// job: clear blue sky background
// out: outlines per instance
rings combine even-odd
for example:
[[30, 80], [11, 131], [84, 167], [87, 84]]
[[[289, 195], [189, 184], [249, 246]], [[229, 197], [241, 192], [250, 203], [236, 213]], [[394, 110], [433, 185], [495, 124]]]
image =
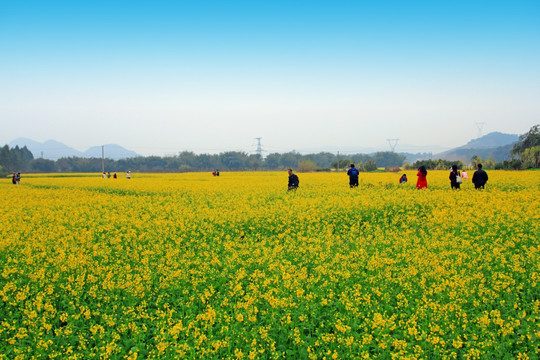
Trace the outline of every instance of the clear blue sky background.
[[540, 1], [163, 1], [20, 1], [0, 1], [0, 144], [22, 136], [40, 141], [55, 139], [82, 150], [94, 145], [116, 143], [143, 154], [168, 154], [187, 149], [202, 153], [229, 150], [254, 151], [253, 137], [260, 137], [269, 152], [320, 148], [385, 147], [387, 138], [401, 138], [397, 150], [417, 150], [459, 146], [478, 135], [477, 122], [485, 122], [483, 133], [494, 131], [521, 134], [540, 121]]

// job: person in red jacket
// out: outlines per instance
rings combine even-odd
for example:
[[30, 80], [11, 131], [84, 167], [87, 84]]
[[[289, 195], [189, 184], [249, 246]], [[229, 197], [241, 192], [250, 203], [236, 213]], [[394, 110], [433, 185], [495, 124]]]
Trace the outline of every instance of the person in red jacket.
[[422, 165], [418, 170], [417, 176], [418, 176], [417, 184], [416, 185], [417, 189], [422, 189], [427, 188], [427, 178], [426, 180], [427, 175], [427, 171], [425, 167], [425, 166]]

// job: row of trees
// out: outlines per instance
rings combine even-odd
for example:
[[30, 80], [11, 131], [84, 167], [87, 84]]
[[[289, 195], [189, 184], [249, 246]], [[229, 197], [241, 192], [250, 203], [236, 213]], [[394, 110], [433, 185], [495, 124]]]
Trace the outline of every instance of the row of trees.
[[[339, 157], [332, 153], [326, 152], [303, 155], [294, 151], [286, 153], [271, 153], [264, 159], [257, 155], [240, 152], [225, 152], [218, 154], [197, 154], [185, 151], [173, 156], [160, 157], [156, 156], [140, 157], [118, 160], [105, 159], [105, 171], [112, 171], [168, 172], [189, 171], [208, 171], [213, 169], [230, 170], [274, 170], [288, 168], [294, 168], [303, 171], [327, 171], [331, 169], [345, 169], [353, 162], [362, 171], [372, 171], [380, 167], [396, 169], [404, 165], [406, 156], [392, 152], [379, 152], [372, 154], [352, 154]], [[19, 172], [102, 172], [102, 160], [98, 158], [84, 158], [76, 157], [62, 158], [55, 161], [44, 159], [35, 159], [26, 146], [21, 148], [17, 146], [12, 148], [6, 145], [0, 149], [0, 172], [6, 173]], [[487, 168], [512, 169], [535, 168], [540, 167], [540, 133], [539, 124], [532, 127], [528, 133], [522, 135], [512, 149], [512, 160], [496, 164], [492, 159], [483, 160], [477, 156], [473, 156], [471, 160], [473, 166], [481, 162]], [[405, 164], [404, 168], [415, 169], [422, 165], [429, 169], [448, 169], [453, 163], [463, 169], [464, 163], [439, 159], [437, 160], [421, 160], [411, 164]]]
[[30, 168], [32, 163], [34, 159], [33, 155], [26, 146], [20, 148], [18, 145], [11, 149], [7, 144], [0, 149], [0, 172], [16, 172], [25, 171]]
[[495, 168], [504, 169], [503, 163], [496, 163], [494, 159], [490, 158], [483, 160], [480, 156], [474, 155], [470, 160], [470, 164], [465, 164], [461, 161], [452, 161], [441, 159], [434, 160], [430, 159], [426, 160], [419, 160], [411, 165], [407, 164], [403, 165], [405, 169], [417, 169], [422, 165], [426, 167], [426, 169], [437, 170], [442, 170], [449, 169], [452, 165], [456, 165], [460, 169], [467, 169], [468, 167], [471, 169], [475, 169], [477, 164], [482, 164], [485, 169], [497, 169]]
[[540, 168], [540, 125], [535, 125], [530, 129], [528, 133], [521, 135], [518, 142], [514, 146], [511, 153], [513, 160], [503, 162], [503, 166], [509, 166], [510, 168], [514, 168], [519, 165], [522, 168]]
[[[185, 151], [173, 156], [161, 157], [157, 156], [139, 157], [117, 160], [105, 159], [104, 166], [106, 171], [118, 171], [165, 172], [192, 171], [208, 171], [213, 169], [232, 170], [272, 170], [288, 168], [294, 168], [303, 171], [323, 171], [333, 169], [344, 169], [354, 162], [362, 170], [371, 171], [380, 167], [401, 166], [405, 160], [405, 156], [390, 152], [380, 152], [372, 155], [360, 154], [354, 154], [339, 158], [334, 154], [327, 152], [303, 155], [294, 151], [286, 153], [271, 153], [264, 159], [257, 155], [240, 152], [225, 152], [218, 154], [197, 154]], [[55, 161], [44, 159], [34, 159], [31, 152], [25, 147], [21, 149], [17, 147], [10, 149], [7, 145], [2, 148], [0, 156], [0, 164], [5, 172], [102, 172], [102, 159], [74, 157], [62, 158]]]
[[440, 159], [434, 160], [428, 159], [426, 160], [421, 160], [417, 161], [412, 164], [405, 164], [404, 168], [410, 170], [417, 169], [421, 166], [425, 166], [429, 170], [445, 170], [450, 168], [454, 164], [458, 166], [458, 168], [462, 169], [465, 167], [461, 161], [451, 161]]

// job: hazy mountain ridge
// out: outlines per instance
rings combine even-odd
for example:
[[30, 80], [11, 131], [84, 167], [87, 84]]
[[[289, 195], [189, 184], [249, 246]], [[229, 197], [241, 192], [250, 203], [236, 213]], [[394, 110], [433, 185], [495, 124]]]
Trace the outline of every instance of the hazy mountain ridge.
[[457, 161], [458, 160], [468, 163], [472, 157], [476, 155], [484, 159], [492, 158], [498, 162], [510, 159], [510, 152], [512, 149], [514, 144], [519, 140], [519, 136], [514, 134], [506, 134], [498, 132], [492, 132], [479, 138], [473, 139], [466, 144], [462, 146], [436, 154], [432, 157], [435, 159], [441, 158], [441, 159]]
[[451, 160], [455, 161], [460, 160], [466, 163], [470, 162], [471, 158], [476, 155], [484, 159], [493, 158], [497, 162], [511, 159], [509, 155], [513, 147], [513, 143], [508, 145], [502, 146], [494, 148], [461, 148], [455, 149], [448, 151], [443, 154], [436, 154], [433, 158], [437, 159], [439, 158], [447, 160]]
[[[105, 157], [116, 160], [135, 157], [140, 156], [135, 152], [124, 148], [116, 144], [108, 144], [104, 145]], [[102, 146], [94, 146], [85, 151], [83, 157], [87, 157], [92, 158], [98, 157], [98, 158], [102, 157]]]
[[[35, 158], [42, 158], [50, 160], [56, 160], [62, 158], [70, 157], [101, 158], [102, 156], [102, 146], [95, 146], [90, 148], [83, 152], [70, 147], [60, 142], [53, 140], [48, 140], [42, 143], [36, 141], [31, 139], [23, 138], [19, 138], [10, 142], [8, 146], [13, 147], [17, 146], [21, 147], [26, 146], [32, 153]], [[109, 144], [104, 145], [105, 153], [105, 157], [110, 159], [117, 160], [140, 156], [135, 152], [124, 148], [116, 144]]]
[[503, 147], [509, 145], [511, 145], [517, 142], [520, 136], [513, 134], [506, 134], [498, 132], [492, 132], [477, 139], [470, 140], [467, 144], [462, 146], [458, 148], [465, 149], [482, 149]]
[[[477, 155], [484, 159], [492, 158], [496, 161], [501, 161], [510, 159], [509, 154], [513, 146], [518, 140], [520, 136], [513, 134], [506, 134], [498, 132], [493, 132], [478, 138], [470, 140], [467, 144], [445, 151], [434, 154], [426, 151], [414, 153], [410, 152], [406, 152], [406, 144], [401, 148], [398, 143], [397, 149], [400, 155], [406, 156], [406, 161], [412, 163], [417, 160], [430, 159], [442, 159], [455, 161], [459, 160], [468, 163], [473, 155]], [[31, 151], [35, 158], [42, 158], [52, 160], [68, 157], [101, 158], [102, 154], [102, 146], [95, 146], [90, 148], [83, 152], [72, 148], [60, 142], [53, 140], [48, 140], [42, 143], [26, 138], [20, 138], [10, 142], [9, 146], [13, 147], [17, 146], [21, 147], [26, 146]], [[377, 152], [384, 152], [390, 150], [382, 148], [356, 148], [352, 147], [338, 148], [333, 149], [324, 148], [311, 148], [309, 153], [329, 152], [334, 153], [338, 151], [345, 157], [352, 154], [373, 154]], [[103, 146], [105, 147], [105, 157], [110, 159], [117, 160], [142, 156], [135, 152], [124, 148], [116, 144], [108, 144]], [[441, 147], [434, 146], [431, 148], [436, 149]], [[304, 148], [302, 154], [307, 150]]]

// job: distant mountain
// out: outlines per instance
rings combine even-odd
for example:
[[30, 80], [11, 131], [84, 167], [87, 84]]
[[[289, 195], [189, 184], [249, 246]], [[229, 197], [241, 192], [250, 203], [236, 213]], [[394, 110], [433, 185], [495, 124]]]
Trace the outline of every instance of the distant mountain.
[[432, 157], [435, 159], [440, 159], [451, 160], [455, 161], [459, 160], [465, 163], [469, 163], [472, 157], [476, 155], [484, 159], [492, 158], [498, 162], [511, 159], [510, 158], [509, 154], [514, 145], [512, 144], [507, 145], [495, 148], [462, 148], [451, 150], [442, 154], [437, 154]]
[[506, 134], [498, 132], [493, 132], [486, 135], [476, 139], [470, 140], [466, 145], [459, 147], [465, 149], [481, 149], [496, 148], [516, 143], [520, 136], [513, 134]]
[[[49, 140], [42, 143], [26, 138], [19, 138], [9, 143], [10, 148], [17, 146], [21, 147], [26, 146], [32, 153], [35, 159], [43, 157], [44, 159], [55, 160], [65, 157], [82, 157], [89, 158], [93, 157], [97, 158], [101, 158], [102, 154], [102, 146], [96, 146], [89, 149], [84, 152], [79, 151], [57, 141]], [[117, 160], [126, 158], [140, 156], [133, 151], [132, 151], [115, 144], [105, 145], [105, 157], [111, 159]]]
[[481, 137], [470, 141], [465, 145], [440, 153], [433, 155], [434, 159], [442, 159], [455, 161], [459, 160], [468, 163], [473, 156], [477, 155], [483, 159], [492, 158], [498, 162], [510, 159], [509, 154], [514, 144], [518, 141], [519, 137], [518, 135], [510, 134], [505, 134], [498, 132], [493, 132]]
[[10, 148], [17, 145], [20, 147], [26, 146], [32, 153], [35, 158], [39, 158], [43, 156], [43, 158], [52, 160], [56, 160], [63, 157], [70, 157], [74, 156], [81, 157], [83, 153], [64, 144], [53, 140], [48, 140], [43, 143], [38, 142], [30, 139], [23, 138], [19, 138], [9, 143]]
[[[118, 145], [114, 144], [107, 144], [109, 145], [104, 145], [105, 157], [111, 159], [116, 160], [135, 157], [140, 156], [136, 152], [126, 149]], [[94, 158], [98, 157], [98, 159], [102, 157], [102, 146], [95, 146], [90, 148], [83, 153], [83, 157]]]

